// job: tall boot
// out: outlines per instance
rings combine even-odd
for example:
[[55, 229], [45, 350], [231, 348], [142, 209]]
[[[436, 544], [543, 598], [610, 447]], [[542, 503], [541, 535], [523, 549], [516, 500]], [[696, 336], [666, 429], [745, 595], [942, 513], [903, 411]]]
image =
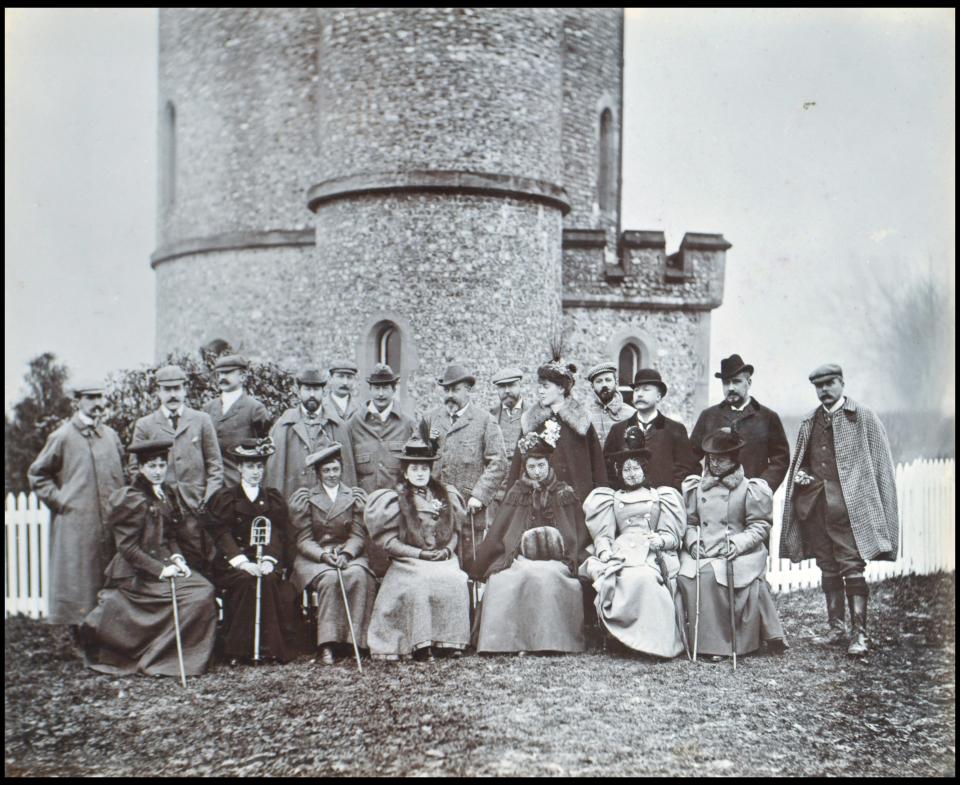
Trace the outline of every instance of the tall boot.
[[852, 624], [852, 632], [847, 652], [850, 656], [864, 656], [868, 651], [867, 626], [867, 597], [864, 593], [855, 595], [848, 595]]
[[828, 632], [824, 635], [814, 637], [814, 643], [834, 645], [843, 643], [847, 641], [847, 632], [845, 620], [845, 603], [843, 581], [841, 576], [825, 577], [821, 580], [826, 600], [828, 623]]

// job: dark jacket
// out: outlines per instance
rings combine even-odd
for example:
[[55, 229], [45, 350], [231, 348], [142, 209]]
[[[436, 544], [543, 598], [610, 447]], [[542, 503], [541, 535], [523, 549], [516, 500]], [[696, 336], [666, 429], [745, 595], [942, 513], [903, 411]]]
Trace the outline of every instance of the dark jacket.
[[208, 510], [211, 520], [212, 535], [217, 547], [213, 570], [215, 574], [229, 574], [233, 568], [229, 565], [230, 560], [242, 554], [252, 561], [256, 561], [257, 547], [250, 544], [250, 534], [253, 520], [262, 515], [271, 522], [269, 542], [263, 547], [262, 555], [276, 561], [278, 570], [284, 568], [283, 538], [288, 526], [288, 512], [286, 503], [277, 489], [261, 487], [257, 498], [251, 503], [240, 485], [220, 489], [210, 501]]
[[782, 483], [786, 475], [790, 457], [790, 447], [778, 414], [752, 398], [743, 412], [735, 412], [726, 401], [706, 409], [700, 415], [690, 435], [691, 448], [696, 459], [701, 461], [704, 456], [701, 446], [705, 438], [721, 428], [732, 426], [746, 443], [740, 452], [739, 458], [747, 478], [763, 478], [774, 493]]
[[[653, 453], [645, 473], [651, 487], [668, 486], [680, 490], [684, 478], [689, 474], [700, 474], [690, 443], [685, 426], [681, 423], [669, 418], [659, 412], [646, 436], [645, 447]], [[639, 425], [638, 415], [612, 425], [604, 449], [604, 455], [610, 458], [613, 453], [625, 450], [625, 433], [630, 426]], [[611, 478], [613, 487], [623, 489], [619, 473], [620, 460], [611, 459], [617, 466], [617, 475]]]
[[238, 463], [230, 456], [228, 451], [245, 439], [265, 437], [269, 433], [272, 418], [263, 403], [244, 392], [224, 414], [222, 397], [218, 396], [205, 404], [202, 409], [211, 419], [215, 428], [223, 462], [224, 486], [237, 486], [240, 482], [240, 472]]

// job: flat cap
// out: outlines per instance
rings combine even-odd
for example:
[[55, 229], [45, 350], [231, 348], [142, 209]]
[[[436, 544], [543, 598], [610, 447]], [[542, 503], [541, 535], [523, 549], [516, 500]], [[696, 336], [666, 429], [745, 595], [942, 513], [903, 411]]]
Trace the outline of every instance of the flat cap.
[[617, 366], [611, 362], [601, 362], [591, 367], [586, 374], [587, 381], [592, 381], [597, 376], [603, 373], [613, 373], [616, 375], [618, 370]]
[[316, 465], [320, 466], [324, 463], [334, 459], [342, 460], [341, 455], [342, 444], [335, 442], [319, 449], [305, 458], [305, 467]]
[[249, 367], [248, 361], [242, 356], [238, 354], [230, 354], [219, 357], [214, 366], [215, 370], [222, 371], [237, 369], [245, 369]]
[[82, 379], [69, 387], [73, 395], [78, 398], [84, 395], [103, 395], [105, 392], [105, 385], [101, 382], [95, 381], [91, 379]]
[[297, 383], [301, 384], [322, 386], [326, 384], [326, 380], [319, 369], [308, 368], [302, 370], [297, 374], [296, 379]]
[[518, 367], [506, 367], [498, 370], [492, 377], [491, 382], [496, 385], [507, 384], [523, 379], [523, 370]]
[[819, 366], [810, 373], [809, 378], [810, 382], [815, 384], [820, 381], [824, 381], [834, 377], [842, 377], [843, 373], [841, 367], [837, 364], [830, 363]]
[[158, 370], [156, 374], [156, 379], [157, 383], [162, 385], [166, 384], [175, 385], [186, 382], [187, 378], [185, 373], [179, 366], [173, 365], [168, 365]]
[[332, 373], [336, 371], [358, 374], [358, 366], [351, 360], [343, 358], [337, 358], [332, 361], [328, 367], [328, 371]]

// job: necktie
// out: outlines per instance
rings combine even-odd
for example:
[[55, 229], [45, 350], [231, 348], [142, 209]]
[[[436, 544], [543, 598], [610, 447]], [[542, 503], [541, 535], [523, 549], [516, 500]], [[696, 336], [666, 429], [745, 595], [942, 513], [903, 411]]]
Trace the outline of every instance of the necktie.
[[179, 413], [171, 413], [170, 418], [172, 429], [176, 432], [178, 424], [179, 418]]

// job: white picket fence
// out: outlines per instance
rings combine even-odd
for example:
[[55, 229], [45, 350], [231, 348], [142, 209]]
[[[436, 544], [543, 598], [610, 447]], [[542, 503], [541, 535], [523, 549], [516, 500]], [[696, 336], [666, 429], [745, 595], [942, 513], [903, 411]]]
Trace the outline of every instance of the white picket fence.
[[[909, 464], [897, 466], [896, 475], [901, 523], [899, 557], [896, 562], [869, 562], [866, 572], [867, 580], [874, 581], [906, 574], [923, 574], [955, 570], [955, 460], [918, 460]], [[48, 575], [50, 512], [34, 495], [20, 494], [16, 498], [9, 493], [5, 505], [5, 616], [23, 614], [35, 618], [46, 616], [48, 611], [44, 589]], [[794, 563], [777, 557], [784, 498], [784, 487], [775, 494], [774, 525], [771, 533], [767, 580], [774, 592], [788, 592], [820, 586], [820, 572], [813, 560]]]

